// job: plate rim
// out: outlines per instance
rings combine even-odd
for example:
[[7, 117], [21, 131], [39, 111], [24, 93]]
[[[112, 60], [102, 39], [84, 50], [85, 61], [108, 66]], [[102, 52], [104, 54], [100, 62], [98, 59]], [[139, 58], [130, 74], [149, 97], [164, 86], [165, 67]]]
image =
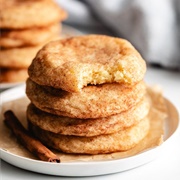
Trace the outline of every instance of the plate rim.
[[[153, 151], [148, 150], [132, 156], [120, 159], [102, 161], [78, 162], [73, 162], [51, 163], [32, 159], [20, 156], [7, 151], [0, 148], [0, 158], [6, 162], [19, 168], [30, 171], [43, 174], [61, 176], [82, 177], [91, 176], [104, 175], [111, 174], [119, 172], [121, 172], [133, 169], [148, 163], [152, 161], [157, 158], [160, 154], [162, 147], [163, 146], [158, 146], [152, 149]], [[41, 166], [45, 169], [49, 168], [49, 171], [45, 171], [37, 168]], [[84, 172], [82, 170], [84, 168], [89, 170]], [[92, 167], [94, 167], [95, 171], [93, 170], [95, 172], [92, 172]], [[139, 158], [143, 159], [139, 163]], [[108, 165], [108, 168], [105, 169], [103, 168]], [[59, 168], [61, 168], [61, 172], [58, 171]], [[28, 165], [29, 167], [24, 166], [24, 164]], [[56, 171], [54, 175], [54, 170]], [[110, 171], [109, 167], [111, 167]], [[21, 164], [19, 163], [24, 162]]]

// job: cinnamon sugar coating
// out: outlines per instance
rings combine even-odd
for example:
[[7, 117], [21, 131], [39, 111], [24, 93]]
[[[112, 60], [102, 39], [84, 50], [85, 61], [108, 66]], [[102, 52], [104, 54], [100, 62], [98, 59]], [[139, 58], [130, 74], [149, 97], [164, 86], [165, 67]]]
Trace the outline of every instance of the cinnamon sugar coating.
[[107, 83], [124, 83], [132, 85], [142, 80], [146, 71], [146, 66], [145, 62], [140, 55], [132, 45], [127, 41], [123, 39], [117, 38], [101, 35], [85, 35], [87, 36], [82, 36], [64, 39], [62, 40], [51, 42], [41, 49], [37, 55], [34, 59], [28, 70], [30, 78], [38, 84], [43, 85], [51, 86], [55, 88], [59, 88], [69, 92], [79, 92], [84, 87], [90, 84], [95, 85]]

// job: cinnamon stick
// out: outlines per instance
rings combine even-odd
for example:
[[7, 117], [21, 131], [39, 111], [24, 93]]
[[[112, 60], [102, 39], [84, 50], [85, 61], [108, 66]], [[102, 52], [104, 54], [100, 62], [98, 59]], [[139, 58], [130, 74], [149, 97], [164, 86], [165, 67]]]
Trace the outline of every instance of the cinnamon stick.
[[40, 159], [44, 161], [60, 163], [60, 158], [47, 148], [39, 141], [32, 136], [22, 125], [18, 119], [11, 110], [9, 110], [4, 113], [5, 120], [4, 121], [6, 125], [10, 128], [17, 138], [25, 148], [26, 148]]

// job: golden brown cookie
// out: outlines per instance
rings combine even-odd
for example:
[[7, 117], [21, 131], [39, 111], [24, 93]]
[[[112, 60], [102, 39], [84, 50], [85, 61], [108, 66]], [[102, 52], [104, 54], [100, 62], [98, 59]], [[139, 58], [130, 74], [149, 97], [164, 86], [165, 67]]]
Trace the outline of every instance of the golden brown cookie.
[[5, 48], [9, 48], [27, 46], [32, 46], [42, 44], [49, 41], [56, 36], [60, 35], [60, 33], [61, 25], [58, 23], [43, 27], [38, 27], [27, 29], [15, 30], [5, 29], [1, 30], [0, 42], [0, 46]]
[[42, 46], [43, 45], [37, 45], [39, 46], [22, 47], [18, 48], [2, 49], [0, 51], [0, 59], [1, 57], [0, 63], [0, 67], [5, 68], [28, 68], [28, 67], [32, 61], [36, 54]]
[[29, 98], [34, 105], [38, 108], [42, 110], [53, 114], [71, 117], [74, 118], [80, 118], [84, 119], [91, 118], [97, 118], [110, 116], [114, 114], [120, 113], [127, 110], [138, 103], [143, 97], [145, 95], [146, 89], [144, 82], [140, 82], [133, 86], [126, 86], [128, 85], [113, 83], [115, 84], [106, 84], [95, 86], [88, 86], [82, 89], [82, 91], [77, 93], [70, 93], [66, 91], [59, 89], [52, 88], [45, 86], [41, 86], [37, 84], [30, 79], [28, 79], [26, 85], [26, 93]]
[[35, 27], [47, 26], [47, 25], [55, 23], [64, 20], [67, 16], [66, 12], [59, 7], [53, 0], [4, 0], [0, 0], [1, 13], [0, 20], [0, 28], [11, 29], [21, 29]]
[[11, 83], [16, 82], [23, 82], [23, 81], [25, 82], [28, 77], [27, 69], [6, 69], [0, 68], [0, 83], [8, 83], [13, 82]]
[[137, 105], [131, 108], [130, 109], [119, 114], [114, 115], [102, 118], [92, 119], [79, 119], [60, 116], [53, 115], [40, 110], [37, 108], [32, 104], [29, 105], [27, 109], [27, 118], [30, 122], [36, 126], [40, 127], [40, 128], [51, 132], [65, 135], [86, 136], [95, 136], [105, 134], [109, 134], [117, 132], [131, 126], [136, 124], [146, 116], [147, 116], [150, 107], [149, 102], [147, 98], [143, 98]]
[[146, 66], [145, 62], [140, 55], [132, 45], [127, 41], [123, 39], [100, 35], [85, 35], [87, 36], [82, 36], [70, 38], [52, 42], [48, 44], [39, 52], [29, 68], [29, 75], [32, 80], [41, 85], [45, 85], [63, 89], [69, 92], [78, 92], [85, 86], [90, 84], [97, 85], [95, 84], [112, 83], [119, 83], [134, 84], [142, 80], [144, 76], [146, 70]]
[[109, 153], [128, 150], [132, 148], [136, 145], [148, 134], [150, 126], [149, 123], [149, 118], [145, 118], [142, 120], [137, 124], [131, 127], [125, 129], [113, 134], [95, 136], [91, 137], [69, 136], [57, 134], [47, 131], [44, 130], [34, 125], [29, 122], [29, 128], [34, 135], [38, 138], [46, 145], [50, 147], [67, 153], [88, 154], [100, 154]]

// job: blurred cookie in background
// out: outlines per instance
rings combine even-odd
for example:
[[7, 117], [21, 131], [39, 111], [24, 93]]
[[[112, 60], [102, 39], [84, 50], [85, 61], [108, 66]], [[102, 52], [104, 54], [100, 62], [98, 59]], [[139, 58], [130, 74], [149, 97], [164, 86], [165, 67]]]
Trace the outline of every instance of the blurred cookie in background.
[[1, 31], [0, 46], [4, 48], [10, 48], [28, 46], [33, 46], [41, 44], [52, 39], [60, 35], [61, 31], [61, 26], [59, 23], [55, 23], [45, 27], [36, 27], [29, 29], [2, 29]]
[[60, 22], [66, 18], [67, 17], [67, 13], [62, 9], [52, 0], [27, 0], [25, 1], [21, 0], [0, 0], [1, 13], [0, 24], [0, 28], [7, 29], [23, 29], [35, 27], [42, 27], [47, 26], [56, 22]]
[[[67, 13], [58, 5], [52, 0], [28, 0], [24, 1], [20, 0], [0, 0], [1, 13], [0, 22], [0, 29], [1, 33], [0, 40], [0, 55], [1, 59], [0, 61], [1, 73], [2, 77], [0, 82], [24, 82], [27, 77], [27, 69], [30, 64], [38, 51], [48, 42], [54, 40], [59, 39], [61, 35], [61, 22], [67, 18]], [[12, 74], [15, 76], [12, 79]]]
[[28, 76], [27, 71], [27, 69], [10, 69], [0, 68], [0, 83], [9, 82], [15, 83], [17, 82], [24, 81], [26, 80]]
[[1, 59], [0, 63], [0, 67], [7, 68], [25, 68], [27, 69], [31, 62], [34, 57], [38, 51], [42, 46], [38, 45], [40, 46], [30, 46], [15, 48], [1, 49], [0, 54]]

